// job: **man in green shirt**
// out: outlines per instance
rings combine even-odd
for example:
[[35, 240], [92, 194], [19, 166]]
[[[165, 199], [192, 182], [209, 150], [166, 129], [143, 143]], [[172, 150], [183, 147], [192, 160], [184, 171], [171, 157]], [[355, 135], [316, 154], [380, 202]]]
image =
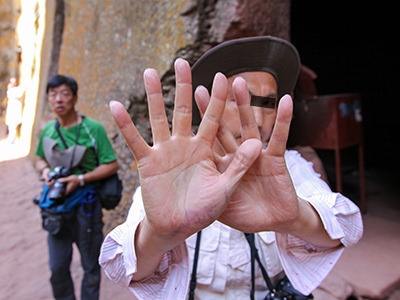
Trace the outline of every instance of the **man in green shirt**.
[[[70, 267], [72, 255], [72, 244], [76, 243], [80, 251], [83, 272], [81, 299], [99, 299], [100, 269], [97, 261], [102, 240], [102, 216], [101, 207], [95, 196], [95, 186], [98, 181], [116, 173], [118, 168], [116, 157], [103, 126], [94, 120], [80, 115], [75, 109], [78, 99], [78, 85], [74, 78], [68, 76], [56, 75], [49, 78], [46, 91], [49, 103], [57, 118], [49, 123], [42, 132], [36, 151], [37, 158], [36, 168], [44, 182], [43, 187], [43, 193], [39, 204], [42, 210], [56, 213], [63, 218], [63, 226], [48, 233], [49, 259], [51, 274], [50, 280], [55, 299], [75, 299], [73, 283], [70, 273]], [[52, 222], [44, 219], [44, 225]]]

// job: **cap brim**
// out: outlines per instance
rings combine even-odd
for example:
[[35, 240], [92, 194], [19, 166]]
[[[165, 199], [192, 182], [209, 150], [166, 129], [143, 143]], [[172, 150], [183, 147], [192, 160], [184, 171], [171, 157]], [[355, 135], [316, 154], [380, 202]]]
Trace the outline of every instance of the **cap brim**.
[[249, 37], [232, 40], [222, 43], [208, 51], [200, 57], [192, 67], [192, 82], [194, 91], [199, 84], [205, 86], [210, 92], [214, 77], [217, 72], [221, 72], [228, 77], [239, 73], [251, 71], [263, 71], [271, 73], [276, 78], [278, 89], [278, 97], [280, 98], [284, 95], [292, 92], [296, 84], [300, 66], [300, 60], [299, 55], [296, 49], [292, 44], [285, 40], [280, 38], [269, 36], [258, 36], [256, 37]]

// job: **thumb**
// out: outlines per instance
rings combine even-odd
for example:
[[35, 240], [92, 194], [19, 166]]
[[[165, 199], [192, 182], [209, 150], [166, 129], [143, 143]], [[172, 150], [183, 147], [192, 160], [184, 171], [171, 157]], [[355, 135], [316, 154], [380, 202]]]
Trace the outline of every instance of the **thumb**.
[[227, 194], [232, 195], [241, 179], [247, 171], [253, 164], [260, 154], [262, 150], [262, 144], [260, 140], [256, 139], [248, 139], [241, 144], [237, 150], [232, 161], [230, 163], [225, 172], [221, 176], [221, 180], [225, 181], [225, 185], [227, 188]]

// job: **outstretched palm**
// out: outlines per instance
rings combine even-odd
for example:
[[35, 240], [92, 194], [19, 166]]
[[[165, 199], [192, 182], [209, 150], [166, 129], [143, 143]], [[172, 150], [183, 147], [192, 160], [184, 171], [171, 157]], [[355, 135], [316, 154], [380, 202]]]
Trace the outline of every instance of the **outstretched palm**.
[[[280, 102], [273, 132], [267, 147], [260, 155], [243, 177], [229, 204], [219, 218], [220, 221], [232, 227], [245, 232], [256, 232], [269, 230], [274, 231], [284, 231], [296, 219], [298, 212], [298, 200], [284, 158], [292, 111], [292, 102], [290, 96], [284, 96]], [[251, 108], [249, 94], [244, 79], [238, 77], [233, 84], [233, 88], [239, 112], [243, 139], [256, 138], [260, 139], [260, 135], [255, 121], [253, 109]], [[221, 128], [218, 135], [218, 139], [226, 154], [224, 158], [216, 159], [219, 169], [223, 170], [237, 150], [238, 145], [227, 129]], [[207, 97], [198, 97], [197, 101], [202, 112], [207, 105]]]
[[264, 150], [257, 160], [242, 179], [229, 204], [219, 219], [222, 222], [230, 226], [245, 232], [276, 231], [286, 231], [289, 225], [294, 221], [297, 216], [298, 210], [298, 200], [283, 157], [270, 156], [268, 150]]
[[215, 78], [213, 91], [210, 104], [197, 134], [193, 137], [191, 129], [191, 109], [192, 97], [191, 72], [188, 63], [182, 59], [178, 59], [175, 64], [176, 76], [176, 92], [172, 135], [170, 132], [163, 102], [160, 80], [155, 70], [149, 69], [145, 71], [144, 76], [145, 85], [149, 103], [150, 120], [154, 144], [151, 148], [142, 138], [121, 104], [114, 101], [111, 105], [111, 111], [116, 122], [133, 153], [137, 162], [146, 216], [144, 221], [158, 237], [168, 240], [171, 247], [215, 221], [229, 203], [230, 198], [240, 179], [260, 153], [261, 143], [255, 139], [251, 139], [239, 147], [237, 159], [233, 159], [226, 171], [221, 174], [217, 169], [214, 162], [212, 147], [224, 108], [227, 89], [227, 80], [222, 74], [218, 74]]

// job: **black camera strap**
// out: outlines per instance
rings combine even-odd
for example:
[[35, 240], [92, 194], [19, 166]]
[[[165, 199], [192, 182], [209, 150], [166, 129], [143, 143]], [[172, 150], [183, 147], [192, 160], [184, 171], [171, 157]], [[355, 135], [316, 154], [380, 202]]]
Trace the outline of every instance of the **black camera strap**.
[[58, 134], [65, 148], [68, 149], [68, 146], [64, 138], [61, 133], [59, 127], [60, 129], [60, 124], [58, 119], [56, 119], [54, 127]]
[[258, 251], [255, 245], [255, 240], [254, 233], [244, 233], [247, 241], [248, 242], [250, 247], [251, 261], [251, 287], [252, 285], [250, 296], [250, 300], [254, 300], [255, 288], [255, 259], [258, 263], [265, 281], [270, 291], [273, 292], [275, 291], [275, 288], [269, 277], [267, 272], [265, 268], [261, 262], [260, 258], [258, 254]]

